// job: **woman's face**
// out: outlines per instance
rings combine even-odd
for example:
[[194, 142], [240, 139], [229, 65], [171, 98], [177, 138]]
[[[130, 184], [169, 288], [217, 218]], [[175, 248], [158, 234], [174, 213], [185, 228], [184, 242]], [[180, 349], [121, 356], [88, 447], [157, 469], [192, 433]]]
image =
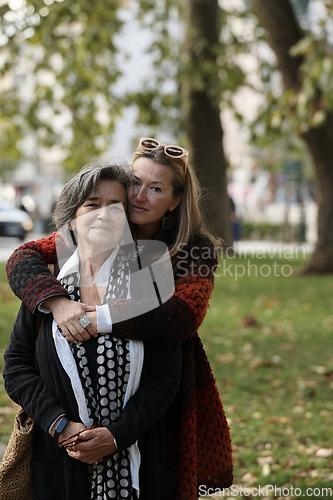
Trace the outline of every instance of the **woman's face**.
[[134, 188], [130, 188], [128, 192], [129, 200], [129, 218], [132, 223], [138, 226], [138, 233], [141, 235], [139, 239], [149, 239], [156, 233], [161, 226], [163, 217], [165, 216], [168, 210], [171, 211], [175, 209], [179, 203], [182, 195], [174, 196], [172, 182], [173, 170], [169, 167], [155, 162], [151, 159], [142, 157], [135, 160], [132, 169]]
[[75, 219], [71, 223], [72, 229], [76, 231], [78, 245], [84, 245], [94, 249], [94, 253], [104, 252], [114, 249], [122, 236], [126, 220], [126, 215], [125, 213], [127, 202], [126, 192], [123, 186], [117, 181], [101, 180], [98, 184], [97, 193], [91, 192], [85, 201], [77, 210]]

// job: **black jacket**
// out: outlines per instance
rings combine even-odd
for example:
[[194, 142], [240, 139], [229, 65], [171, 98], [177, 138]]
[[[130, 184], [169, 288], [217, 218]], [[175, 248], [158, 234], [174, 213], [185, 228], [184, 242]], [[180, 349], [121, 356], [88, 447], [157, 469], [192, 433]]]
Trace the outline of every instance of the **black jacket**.
[[[52, 316], [44, 317], [36, 340], [36, 319], [23, 304], [17, 316], [5, 354], [5, 365], [3, 374], [8, 395], [17, 403], [22, 406], [35, 423], [33, 470], [35, 500], [88, 500], [89, 494], [87, 475], [87, 465], [69, 457], [64, 449], [59, 449], [48, 433], [49, 426], [61, 413], [65, 413], [71, 421], [80, 421], [76, 402], [70, 381], [57, 356], [51, 332]], [[163, 418], [164, 414], [176, 396], [179, 386], [181, 371], [181, 350], [180, 343], [150, 342], [145, 344], [144, 363], [139, 389], [130, 399], [117, 420], [113, 422], [109, 427], [115, 438], [119, 449], [127, 448], [138, 440], [141, 454], [140, 481], [140, 500], [160, 500], [169, 498], [177, 475], [166, 469]], [[38, 364], [38, 373], [36, 369], [36, 359]]]

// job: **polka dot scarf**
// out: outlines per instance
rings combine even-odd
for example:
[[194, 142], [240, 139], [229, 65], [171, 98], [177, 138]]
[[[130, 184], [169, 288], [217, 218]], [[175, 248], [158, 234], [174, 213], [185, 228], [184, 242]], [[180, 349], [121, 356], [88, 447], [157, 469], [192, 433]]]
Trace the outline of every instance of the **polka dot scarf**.
[[[104, 334], [83, 343], [70, 344], [77, 366], [83, 389], [85, 394], [90, 424], [100, 423], [107, 426], [119, 417], [123, 404], [130, 372], [130, 364], [129, 343], [124, 339], [117, 339], [108, 334]], [[91, 500], [106, 500], [110, 499], [123, 500], [133, 500], [131, 479], [130, 462], [127, 450], [122, 450], [103, 458], [103, 463], [95, 463], [88, 466], [88, 474]], [[104, 300], [108, 297], [127, 297], [129, 282], [128, 264], [121, 254], [114, 264]], [[62, 285], [66, 288], [73, 300], [79, 301], [78, 273], [72, 273], [61, 279]]]

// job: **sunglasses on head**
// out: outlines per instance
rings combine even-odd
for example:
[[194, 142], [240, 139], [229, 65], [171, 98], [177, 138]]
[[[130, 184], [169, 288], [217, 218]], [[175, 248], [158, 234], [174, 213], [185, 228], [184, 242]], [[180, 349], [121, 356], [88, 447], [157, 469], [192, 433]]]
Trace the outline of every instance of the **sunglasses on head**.
[[139, 142], [139, 147], [144, 149], [153, 150], [159, 147], [164, 147], [164, 153], [168, 156], [172, 158], [181, 158], [185, 157], [184, 165], [186, 171], [189, 153], [186, 149], [176, 145], [164, 145], [155, 139], [151, 138], [141, 138]]

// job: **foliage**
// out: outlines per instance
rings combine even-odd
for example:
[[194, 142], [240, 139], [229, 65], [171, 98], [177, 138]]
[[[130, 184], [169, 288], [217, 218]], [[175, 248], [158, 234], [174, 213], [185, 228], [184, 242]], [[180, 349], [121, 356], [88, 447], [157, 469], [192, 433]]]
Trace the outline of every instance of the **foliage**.
[[[153, 34], [154, 40], [147, 50], [152, 60], [153, 72], [149, 74], [143, 82], [139, 91], [127, 94], [124, 99], [126, 106], [135, 103], [138, 109], [138, 124], [145, 127], [146, 133], [155, 134], [160, 129], [173, 135], [182, 137], [181, 143], [186, 144], [186, 124], [184, 120], [184, 95], [189, 87], [193, 90], [206, 90], [212, 100], [220, 105], [221, 101], [233, 106], [232, 97], [233, 93], [245, 83], [244, 74], [234, 55], [244, 50], [244, 41], [238, 39], [229, 29], [229, 16], [235, 16], [236, 12], [221, 10], [220, 25], [221, 39], [218, 45], [210, 43], [208, 39], [187, 23], [187, 4], [176, 0], [161, 0], [157, 2], [150, 0], [139, 0], [138, 18], [142, 28]], [[195, 45], [195, 59], [189, 59], [186, 55], [186, 30]]]
[[[118, 84], [122, 69], [121, 63], [126, 54], [118, 44], [121, 31], [126, 21], [126, 7], [118, 0], [83, 2], [55, 0], [23, 0], [15, 2], [5, 0], [0, 7], [0, 64], [2, 80], [0, 100], [3, 111], [0, 122], [1, 132], [0, 150], [6, 166], [29, 154], [38, 155], [39, 148], [57, 145], [65, 154], [64, 166], [74, 170], [92, 157], [107, 151], [115, 123], [125, 106], [136, 106], [138, 113], [138, 124], [145, 127], [145, 133], [154, 134], [160, 126], [172, 135], [184, 134], [186, 127], [183, 120], [182, 93], [188, 82], [196, 88], [207, 87], [212, 98], [219, 102], [223, 97], [230, 105], [233, 92], [244, 83], [244, 75], [235, 58], [245, 43], [228, 30], [228, 16], [236, 14], [221, 11], [221, 45], [212, 47], [202, 37], [196, 41], [198, 59], [195, 64], [184, 59], [184, 38], [186, 26], [186, 15], [184, 4], [176, 0], [142, 0], [130, 6], [133, 17], [140, 19], [142, 30], [148, 30], [153, 40], [147, 49], [152, 60], [152, 71], [148, 71], [147, 78], [133, 91], [124, 92]], [[35, 142], [33, 153], [29, 153], [26, 142], [27, 137]], [[206, 60], [207, 51], [211, 51], [217, 64]]]
[[181, 45], [183, 37], [183, 27], [179, 22], [178, 1], [162, 0], [155, 2], [140, 0], [134, 8], [131, 16], [139, 21], [139, 26], [142, 31], [150, 34], [151, 40], [142, 56], [148, 56], [151, 62], [151, 69], [147, 68], [147, 75], [134, 90], [125, 92], [123, 99], [123, 106], [135, 106], [137, 110], [137, 125], [145, 129], [144, 135], [158, 135], [158, 129], [163, 123], [163, 133], [177, 136], [181, 130], [181, 95], [177, 78], [181, 53]]
[[332, 61], [333, 47], [328, 45], [326, 36], [314, 37], [307, 35], [292, 49], [292, 56], [302, 56], [304, 60], [301, 70], [304, 77], [301, 89], [298, 93], [292, 93], [286, 96], [289, 100], [291, 107], [295, 112], [299, 132], [302, 133], [307, 131], [309, 127], [319, 127], [325, 123], [326, 113], [333, 109], [333, 65]]
[[[283, 91], [281, 77], [272, 57], [260, 56], [260, 50], [258, 54], [260, 77], [257, 90], [265, 95], [265, 100], [257, 116], [252, 124], [252, 139], [259, 149], [268, 146], [276, 151], [278, 156], [282, 154], [287, 150], [289, 155], [296, 155], [308, 164], [303, 144], [298, 137], [312, 127], [319, 127], [325, 124], [326, 113], [333, 110], [333, 75], [332, 52], [333, 48], [331, 42], [332, 33], [333, 11], [332, 4], [328, 2], [323, 2], [323, 6], [326, 10], [326, 15], [314, 26], [303, 26], [303, 38], [292, 49], [290, 54], [294, 57], [301, 57], [303, 61], [300, 70], [299, 87]], [[285, 148], [280, 148], [283, 143]]]
[[2, 109], [1, 128], [6, 131], [0, 143], [1, 157], [24, 155], [25, 149], [24, 138], [28, 136], [35, 138], [37, 147], [57, 145], [67, 152], [65, 163], [67, 167], [76, 168], [107, 148], [116, 117], [119, 113], [119, 103], [110, 88], [120, 75], [115, 63], [116, 46], [114, 40], [122, 24], [118, 16], [119, 1], [115, 0], [90, 2], [56, 1], [27, 0], [21, 2], [21, 6], [16, 9], [17, 3], [5, 2], [0, 9], [1, 65], [2, 79], [6, 84], [0, 95]]
[[[139, 127], [145, 128], [145, 134], [158, 134], [162, 128], [164, 134], [181, 137], [181, 142], [186, 144], [186, 124], [183, 117], [183, 95], [189, 84], [194, 89], [206, 88], [212, 100], [234, 110], [234, 116], [244, 123], [243, 111], [234, 106], [234, 97], [238, 90], [246, 86], [265, 96], [262, 106], [252, 126], [252, 142], [258, 162], [271, 169], [289, 155], [296, 155], [309, 166], [309, 159], [296, 132], [324, 122], [326, 110], [332, 108], [332, 76], [333, 68], [329, 38], [329, 21], [332, 17], [332, 4], [326, 3], [327, 15], [318, 26], [317, 32], [304, 31], [305, 36], [294, 49], [294, 54], [304, 56], [302, 85], [299, 91], [283, 92], [277, 69], [264, 41], [264, 32], [250, 8], [250, 2], [242, 0], [232, 7], [229, 2], [222, 1], [220, 13], [220, 44], [213, 46], [192, 28], [187, 26], [187, 4], [176, 0], [141, 0], [131, 5], [132, 15], [140, 21], [142, 30], [148, 30], [152, 40], [147, 49], [152, 61], [152, 68], [136, 90], [125, 92], [117, 86], [122, 71], [121, 62], [126, 55], [118, 43], [120, 33], [126, 22], [126, 7], [118, 0], [92, 2], [26, 0], [11, 2], [7, 0], [0, 6], [0, 55], [1, 81], [0, 101], [2, 109], [0, 120], [0, 170], [13, 168], [19, 159], [30, 154], [37, 156], [40, 147], [57, 145], [65, 154], [64, 166], [74, 169], [108, 149], [115, 123], [125, 107], [134, 105], [138, 111], [137, 120]], [[257, 60], [259, 78], [255, 79], [245, 71], [241, 58], [248, 53], [254, 53]], [[186, 28], [195, 42], [197, 56], [192, 60], [186, 60], [184, 43]], [[28, 152], [26, 137], [35, 142], [35, 152]]]

